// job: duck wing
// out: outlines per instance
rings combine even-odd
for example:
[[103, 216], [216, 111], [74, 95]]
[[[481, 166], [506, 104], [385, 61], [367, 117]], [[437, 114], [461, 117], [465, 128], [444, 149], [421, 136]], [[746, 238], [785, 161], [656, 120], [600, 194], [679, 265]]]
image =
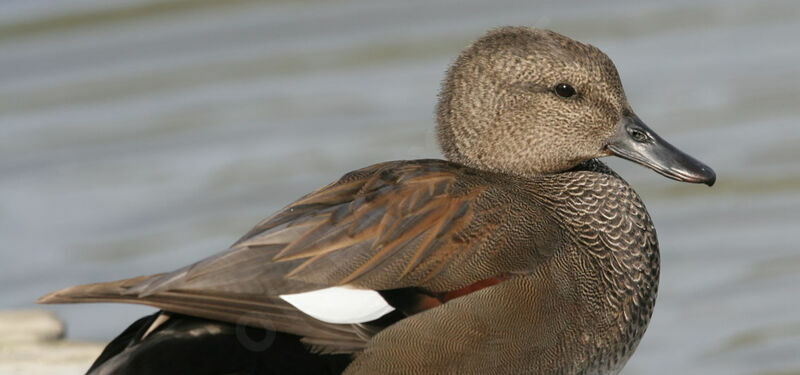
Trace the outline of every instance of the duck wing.
[[358, 350], [379, 328], [361, 324], [330, 324], [310, 317], [281, 297], [336, 287], [364, 291], [378, 291], [410, 288], [432, 294], [460, 290], [500, 275], [532, 269], [552, 252], [549, 233], [560, 230], [546, 204], [525, 190], [525, 182], [472, 169], [441, 160], [418, 160], [381, 163], [349, 173], [336, 182], [303, 197], [257, 225], [228, 250], [173, 272], [113, 282], [76, 286], [52, 293], [40, 299], [39, 303], [118, 302], [145, 304], [178, 313], [230, 322], [264, 326], [306, 337], [308, 341], [340, 351]]

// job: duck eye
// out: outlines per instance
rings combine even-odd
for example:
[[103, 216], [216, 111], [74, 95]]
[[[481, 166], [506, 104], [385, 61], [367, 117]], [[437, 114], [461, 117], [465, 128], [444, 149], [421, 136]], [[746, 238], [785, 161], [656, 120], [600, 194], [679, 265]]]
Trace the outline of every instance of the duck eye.
[[568, 98], [574, 96], [576, 93], [575, 89], [570, 85], [565, 83], [558, 83], [554, 88], [555, 93], [559, 96], [564, 98]]
[[636, 141], [642, 143], [647, 141], [648, 140], [648, 136], [643, 132], [637, 129], [629, 129], [628, 131], [631, 137]]

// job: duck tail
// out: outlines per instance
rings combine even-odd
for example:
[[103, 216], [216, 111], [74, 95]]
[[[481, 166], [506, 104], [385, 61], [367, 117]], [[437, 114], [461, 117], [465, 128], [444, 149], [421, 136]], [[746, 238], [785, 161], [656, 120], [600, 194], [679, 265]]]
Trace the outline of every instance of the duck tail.
[[143, 276], [115, 281], [78, 285], [66, 288], [53, 292], [42, 297], [37, 300], [37, 304], [55, 304], [76, 303], [99, 302], [115, 302], [142, 303], [135, 291], [143, 285], [146, 285], [153, 281], [164, 274], [157, 274], [159, 275]]

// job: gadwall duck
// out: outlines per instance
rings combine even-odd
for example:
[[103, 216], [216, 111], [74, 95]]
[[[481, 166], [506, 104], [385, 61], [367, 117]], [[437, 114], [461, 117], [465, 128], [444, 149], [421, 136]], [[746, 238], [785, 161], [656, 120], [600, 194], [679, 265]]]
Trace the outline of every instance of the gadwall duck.
[[712, 185], [716, 176], [710, 168], [675, 148], [646, 126], [628, 105], [615, 65], [601, 50], [550, 31], [507, 26], [489, 32], [461, 53], [446, 75], [437, 110], [438, 140], [447, 160], [388, 161], [348, 173], [339, 180], [297, 200], [259, 224], [226, 251], [172, 272], [68, 288], [40, 298], [40, 303], [119, 302], [150, 305], [163, 310], [134, 324], [108, 346], [89, 373], [308, 373], [343, 372], [347, 374], [617, 374], [636, 349], [653, 312], [659, 278], [659, 253], [655, 230], [642, 200], [624, 180], [596, 159], [612, 154], [641, 164], [675, 180]]

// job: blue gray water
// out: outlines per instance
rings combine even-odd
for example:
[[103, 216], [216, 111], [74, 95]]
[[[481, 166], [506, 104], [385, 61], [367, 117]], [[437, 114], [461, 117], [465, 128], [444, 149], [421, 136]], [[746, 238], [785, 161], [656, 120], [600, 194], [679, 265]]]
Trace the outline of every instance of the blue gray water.
[[[644, 197], [659, 232], [663, 262], [660, 294], [650, 329], [623, 374], [800, 374], [800, 247], [795, 237], [800, 231], [800, 51], [800, 1], [624, 1], [581, 2], [463, 1], [183, 1], [100, 0], [40, 1], [0, 1], [0, 308], [27, 308], [41, 294], [65, 286], [170, 270], [225, 248], [257, 221], [293, 199], [351, 170], [381, 160], [439, 156], [433, 137], [433, 109], [442, 72], [458, 51], [488, 28], [512, 23], [546, 27], [599, 46], [616, 61], [631, 103], [642, 119], [672, 142], [715, 168], [720, 179], [714, 188], [676, 183], [625, 161], [610, 161]], [[48, 306], [66, 319], [71, 339], [108, 340], [149, 308], [120, 305]]]

